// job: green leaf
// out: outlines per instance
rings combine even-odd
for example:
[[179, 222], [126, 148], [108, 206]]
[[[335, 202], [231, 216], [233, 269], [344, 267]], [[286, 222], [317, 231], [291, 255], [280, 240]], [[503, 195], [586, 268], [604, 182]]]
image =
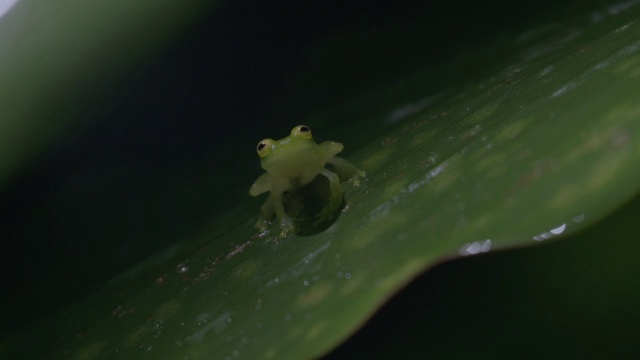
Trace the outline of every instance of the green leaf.
[[[638, 192], [640, 176], [636, 165], [640, 159], [640, 27], [636, 13], [588, 23], [577, 21], [532, 30], [506, 45], [516, 57], [495, 65], [497, 69], [461, 87], [408, 96], [403, 88], [425, 87], [438, 72], [450, 73], [468, 58], [415, 74], [369, 97], [370, 115], [320, 139], [344, 142], [348, 160], [367, 172], [367, 181], [357, 188], [346, 185], [346, 208], [330, 229], [313, 235], [276, 239], [277, 229], [262, 235], [253, 228], [261, 201], [242, 195], [234, 206], [194, 237], [182, 241], [112, 281], [97, 294], [47, 322], [32, 333], [57, 333], [51, 357], [214, 358], [250, 358], [298, 359], [320, 356], [345, 339], [388, 299], [420, 273], [445, 259], [540, 243], [585, 229]], [[3, 351], [17, 351], [31, 336], [28, 332], [4, 342]], [[349, 111], [342, 107], [332, 113], [338, 119], [348, 116]], [[479, 54], [470, 61], [480, 61], [489, 54]], [[273, 138], [289, 129], [274, 129]]]

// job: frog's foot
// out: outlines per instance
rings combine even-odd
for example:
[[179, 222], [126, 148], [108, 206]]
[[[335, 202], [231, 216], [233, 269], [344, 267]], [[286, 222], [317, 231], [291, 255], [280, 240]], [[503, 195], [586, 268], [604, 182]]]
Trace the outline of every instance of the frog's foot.
[[353, 175], [348, 181], [349, 183], [355, 187], [357, 187], [361, 184], [361, 180], [365, 179], [366, 172], [356, 169]]
[[269, 221], [263, 218], [260, 218], [254, 226], [258, 229], [261, 233], [267, 231], [268, 227]]
[[279, 235], [278, 236], [279, 238], [283, 238], [287, 236], [289, 233], [293, 233], [295, 228], [294, 227], [293, 221], [290, 217], [286, 216], [284, 217], [279, 220], [281, 231]]
[[314, 219], [314, 224], [316, 225], [320, 223], [328, 220], [336, 216], [337, 213], [343, 203], [344, 199], [341, 195], [338, 199], [330, 199], [329, 203], [321, 210], [315, 214]]

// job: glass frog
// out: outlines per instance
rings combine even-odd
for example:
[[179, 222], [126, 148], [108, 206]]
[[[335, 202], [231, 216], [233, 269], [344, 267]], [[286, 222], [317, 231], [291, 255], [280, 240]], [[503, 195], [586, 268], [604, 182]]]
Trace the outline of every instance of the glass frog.
[[[257, 196], [266, 192], [271, 192], [261, 208], [261, 217], [255, 225], [261, 231], [266, 231], [269, 220], [275, 216], [280, 226], [279, 237], [284, 237], [295, 229], [292, 218], [286, 214], [283, 199], [285, 193], [299, 189], [310, 183], [318, 175], [326, 176], [329, 183], [330, 193], [329, 206], [322, 211], [326, 213], [333, 211], [342, 204], [343, 195], [341, 181], [348, 180], [353, 186], [359, 186], [361, 178], [365, 177], [365, 172], [357, 169], [346, 160], [335, 156], [343, 150], [343, 145], [337, 142], [327, 141], [317, 144], [313, 139], [310, 128], [304, 125], [300, 125], [293, 128], [289, 136], [279, 140], [275, 140], [268, 138], [259, 142], [257, 146], [257, 153], [260, 159], [262, 168], [267, 171], [254, 182], [249, 191], [250, 195]], [[328, 164], [332, 165], [334, 172], [324, 166]]]

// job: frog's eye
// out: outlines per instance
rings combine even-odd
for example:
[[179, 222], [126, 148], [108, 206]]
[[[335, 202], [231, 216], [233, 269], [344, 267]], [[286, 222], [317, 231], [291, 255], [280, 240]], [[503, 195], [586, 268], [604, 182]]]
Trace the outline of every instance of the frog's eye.
[[265, 139], [261, 141], [260, 141], [257, 146], [257, 153], [260, 158], [263, 158], [267, 156], [271, 151], [273, 143], [273, 139]]
[[291, 136], [306, 139], [311, 139], [312, 135], [311, 131], [309, 127], [304, 125], [301, 125], [294, 127], [291, 132]]

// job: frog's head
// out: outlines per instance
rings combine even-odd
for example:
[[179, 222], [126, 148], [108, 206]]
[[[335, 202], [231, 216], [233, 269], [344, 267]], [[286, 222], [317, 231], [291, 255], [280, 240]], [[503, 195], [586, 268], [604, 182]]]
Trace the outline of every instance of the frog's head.
[[289, 136], [279, 140], [275, 140], [268, 138], [259, 142], [257, 146], [257, 153], [260, 158], [262, 168], [270, 172], [277, 172], [284, 173], [293, 170], [307, 162], [312, 157], [317, 144], [314, 142], [310, 128], [304, 125], [300, 125], [293, 128]]

